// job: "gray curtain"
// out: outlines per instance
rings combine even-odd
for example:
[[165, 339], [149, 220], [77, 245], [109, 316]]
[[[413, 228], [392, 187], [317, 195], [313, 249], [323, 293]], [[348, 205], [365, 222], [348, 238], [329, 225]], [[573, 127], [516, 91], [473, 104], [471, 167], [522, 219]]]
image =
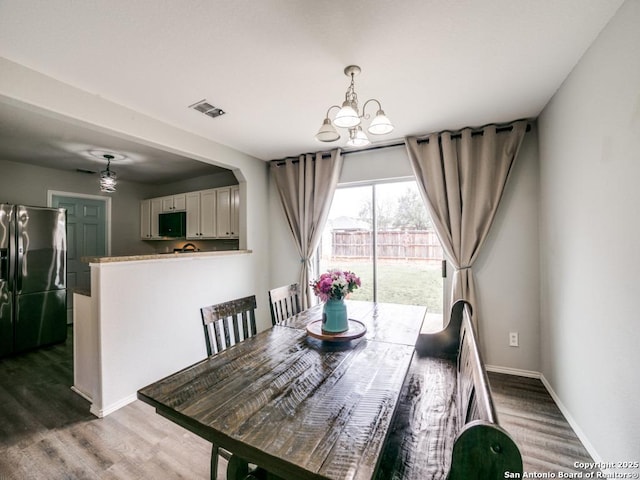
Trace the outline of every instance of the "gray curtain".
[[405, 140], [412, 167], [447, 259], [455, 268], [452, 285], [451, 304], [460, 299], [469, 301], [473, 308], [477, 307], [476, 289], [472, 269], [493, 222], [508, 177], [526, 131], [526, 120], [512, 123], [511, 128], [497, 132], [496, 125], [484, 127], [481, 133], [468, 128], [455, 135], [449, 132], [429, 135], [428, 141], [419, 142], [415, 137], [409, 137]]
[[299, 279], [301, 290], [306, 293], [302, 297], [302, 307], [307, 308], [315, 303], [309, 284], [315, 274], [311, 259], [319, 243], [339, 178], [343, 162], [341, 151], [336, 148], [328, 158], [319, 153], [302, 155], [298, 158], [271, 162], [270, 167], [290, 229], [295, 241], [301, 261], [301, 269]]

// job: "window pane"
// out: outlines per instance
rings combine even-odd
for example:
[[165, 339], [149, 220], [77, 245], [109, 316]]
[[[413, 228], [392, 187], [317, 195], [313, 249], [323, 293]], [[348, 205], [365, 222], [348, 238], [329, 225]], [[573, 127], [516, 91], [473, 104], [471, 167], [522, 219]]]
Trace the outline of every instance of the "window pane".
[[[443, 309], [443, 282], [441, 271], [442, 250], [415, 182], [409, 181], [353, 187], [337, 188], [319, 250], [320, 272], [335, 268], [352, 271], [361, 277], [362, 287], [351, 295], [351, 299], [427, 306], [429, 314], [441, 317]], [[377, 232], [375, 250], [373, 243], [374, 213]], [[374, 289], [374, 271], [376, 272], [377, 288]], [[374, 249], [377, 257], [374, 270]], [[372, 205], [375, 197], [375, 210]]]
[[430, 313], [442, 313], [443, 295], [443, 284], [441, 272], [442, 249], [433, 228], [424, 203], [420, 195], [415, 181], [410, 181], [375, 185], [378, 239], [377, 251], [378, 301], [427, 306]]
[[324, 230], [320, 250], [320, 272], [324, 272], [330, 269], [337, 269], [353, 271], [361, 278], [362, 286], [351, 294], [350, 299], [373, 301], [373, 266], [371, 221], [372, 215], [371, 208], [372, 186], [341, 188], [336, 190], [327, 223]]

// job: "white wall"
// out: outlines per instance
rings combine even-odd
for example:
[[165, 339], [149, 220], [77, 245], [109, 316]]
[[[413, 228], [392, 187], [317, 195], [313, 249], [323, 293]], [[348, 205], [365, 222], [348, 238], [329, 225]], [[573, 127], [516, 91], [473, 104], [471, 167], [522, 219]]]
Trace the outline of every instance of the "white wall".
[[638, 240], [640, 236], [640, 59], [640, 0], [627, 0], [576, 66], [539, 118], [541, 177], [541, 317], [542, 371], [597, 461], [640, 460], [640, 376], [637, 369], [640, 364], [640, 316], [638, 312], [640, 255]]
[[[540, 372], [539, 291], [538, 204], [539, 174], [537, 132], [535, 128], [526, 133], [518, 156], [513, 167], [492, 227], [486, 242], [473, 268], [479, 292], [478, 299], [480, 337], [485, 361], [491, 369], [515, 369], [519, 373]], [[519, 336], [519, 347], [508, 346], [509, 332], [517, 332]]]
[[[492, 231], [474, 268], [477, 278], [481, 316], [481, 338], [485, 363], [505, 369], [540, 371], [539, 347], [538, 202], [538, 163], [537, 138], [535, 129], [526, 135], [518, 158], [514, 166]], [[413, 173], [404, 146], [346, 154], [339, 183], [344, 184], [381, 180], [413, 178]], [[270, 234], [272, 249], [272, 264], [279, 267], [272, 269], [270, 288], [297, 281], [300, 264], [280, 203], [275, 187], [272, 183], [270, 202], [272, 228]], [[520, 348], [508, 347], [508, 334], [512, 330], [520, 333]]]

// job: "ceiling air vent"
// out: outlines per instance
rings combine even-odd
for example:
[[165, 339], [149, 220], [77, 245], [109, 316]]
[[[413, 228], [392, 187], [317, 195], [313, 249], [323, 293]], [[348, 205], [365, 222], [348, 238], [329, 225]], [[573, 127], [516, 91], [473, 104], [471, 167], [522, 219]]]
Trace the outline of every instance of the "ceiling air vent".
[[225, 114], [225, 111], [218, 107], [213, 106], [205, 100], [203, 100], [189, 106], [189, 108], [192, 108], [204, 114], [213, 118], [220, 116]]

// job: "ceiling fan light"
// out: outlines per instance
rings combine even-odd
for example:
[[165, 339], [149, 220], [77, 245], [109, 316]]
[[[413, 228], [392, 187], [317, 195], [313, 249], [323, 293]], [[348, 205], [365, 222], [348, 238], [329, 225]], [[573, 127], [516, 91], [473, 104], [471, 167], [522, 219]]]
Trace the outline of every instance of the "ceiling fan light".
[[352, 147], [362, 147], [366, 146], [370, 144], [369, 138], [365, 134], [360, 127], [350, 129], [350, 138], [345, 145]]
[[387, 134], [393, 131], [394, 127], [388, 118], [385, 114], [383, 110], [378, 110], [375, 117], [370, 124], [367, 130], [370, 134], [380, 135]]
[[337, 140], [341, 137], [332, 124], [330, 118], [325, 118], [322, 125], [319, 130], [315, 137], [317, 141], [326, 142], [332, 142]]
[[336, 115], [334, 119], [334, 123], [337, 127], [346, 128], [351, 128], [359, 125], [361, 120], [359, 115], [357, 111], [349, 101], [345, 101], [340, 109]]

